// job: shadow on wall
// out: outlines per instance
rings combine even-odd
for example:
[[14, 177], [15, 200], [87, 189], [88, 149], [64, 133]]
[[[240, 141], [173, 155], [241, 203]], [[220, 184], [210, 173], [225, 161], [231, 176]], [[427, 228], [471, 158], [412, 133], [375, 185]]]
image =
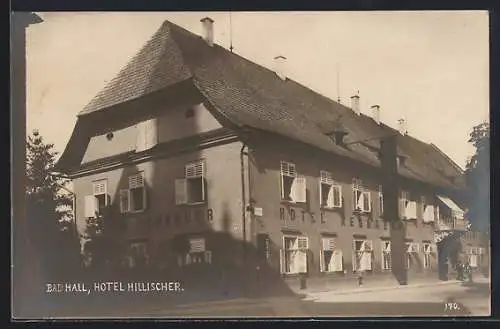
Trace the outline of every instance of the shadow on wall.
[[[95, 244], [92, 251], [102, 259], [97, 264], [80, 271], [77, 276], [86, 281], [159, 282], [171, 281], [180, 282], [183, 289], [182, 293], [147, 294], [101, 295], [97, 297], [84, 297], [76, 302], [88, 302], [84, 305], [67, 303], [61, 307], [69, 308], [68, 312], [72, 312], [79, 307], [86, 309], [89, 304], [87, 298], [98, 298], [103, 300], [100, 307], [88, 311], [87, 316], [99, 316], [106, 308], [122, 309], [133, 300], [143, 307], [154, 307], [160, 304], [177, 304], [198, 301], [223, 300], [237, 298], [258, 298], [276, 296], [295, 296], [280, 274], [279, 247], [270, 245], [266, 248], [257, 249], [252, 243], [243, 241], [235, 237], [233, 224], [242, 223], [242, 217], [232, 218], [229, 209], [229, 201], [222, 202], [221, 213], [214, 213], [204, 205], [200, 206], [173, 206], [161, 215], [149, 213], [152, 197], [146, 199], [146, 211], [140, 213], [122, 214], [120, 210], [120, 190], [127, 189], [129, 176], [138, 173], [140, 168], [131, 164], [122, 172], [115, 195], [111, 199], [112, 203], [107, 207], [104, 216], [101, 242]], [[138, 259], [140, 252], [152, 247], [151, 235], [164, 235], [165, 239], [158, 245], [157, 250], [149, 250], [144, 258], [150, 260], [141, 263]], [[192, 239], [204, 239], [204, 247], [193, 252]], [[163, 180], [154, 169], [153, 182]], [[148, 196], [154, 193], [152, 186], [145, 186]], [[137, 202], [130, 192], [128, 203], [133, 204]], [[220, 225], [214, 225], [215, 221], [220, 221]]]

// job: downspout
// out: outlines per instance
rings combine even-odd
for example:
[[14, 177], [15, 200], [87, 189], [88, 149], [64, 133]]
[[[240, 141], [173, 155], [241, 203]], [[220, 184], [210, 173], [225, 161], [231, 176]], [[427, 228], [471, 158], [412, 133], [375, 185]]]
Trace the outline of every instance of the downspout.
[[246, 190], [245, 181], [245, 173], [244, 156], [246, 152], [244, 152], [245, 147], [247, 147], [246, 143], [244, 141], [243, 143], [240, 152], [241, 177], [242, 195], [242, 203], [241, 207], [242, 215], [242, 222], [243, 244], [243, 260], [246, 260], [246, 193], [245, 188]]

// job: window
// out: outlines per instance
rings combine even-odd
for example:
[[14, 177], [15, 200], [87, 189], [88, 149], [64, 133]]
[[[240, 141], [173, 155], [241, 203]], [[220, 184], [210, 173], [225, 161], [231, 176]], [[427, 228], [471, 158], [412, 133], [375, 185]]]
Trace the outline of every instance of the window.
[[185, 178], [175, 180], [175, 200], [177, 205], [184, 204], [192, 204], [206, 202], [206, 169], [205, 160], [198, 160], [198, 161], [190, 163], [185, 166]]
[[400, 191], [399, 204], [399, 213], [401, 218], [406, 218], [406, 212], [407, 206], [409, 202], [409, 192], [402, 190], [404, 191]]
[[353, 210], [361, 212], [371, 212], [371, 198], [370, 191], [363, 187], [361, 180], [357, 179], [353, 179]]
[[146, 243], [142, 242], [138, 242], [136, 243], [132, 243], [130, 246], [130, 251], [129, 266], [132, 267], [139, 267], [147, 265], [149, 262], [149, 256], [147, 251], [147, 247]]
[[418, 243], [410, 242], [406, 242], [405, 244], [406, 258], [407, 260], [405, 266], [408, 269], [410, 269], [413, 262], [413, 259], [417, 256], [418, 252]]
[[342, 251], [336, 247], [336, 238], [322, 238], [322, 248], [320, 254], [320, 268], [321, 272], [336, 272], [343, 271], [343, 258]]
[[391, 241], [382, 241], [382, 270], [391, 270], [392, 268], [391, 246]]
[[320, 188], [321, 206], [327, 208], [342, 207], [342, 189], [341, 185], [334, 182], [330, 173], [325, 171], [320, 171]]
[[189, 241], [189, 252], [185, 256], [184, 265], [200, 264], [212, 264], [212, 252], [206, 249], [206, 240], [203, 238], [190, 238]]
[[424, 254], [423, 261], [423, 266], [426, 270], [427, 269], [431, 268], [431, 257], [434, 252], [434, 250], [433, 246], [429, 243], [423, 243], [423, 248], [422, 246], [423, 252], [423, 256]]
[[280, 259], [281, 261], [281, 273], [287, 274], [302, 273], [307, 273], [307, 260], [308, 238], [303, 236], [283, 236], [283, 248], [281, 251]]
[[93, 184], [93, 194], [86, 197], [85, 202], [85, 217], [90, 218], [94, 218], [98, 214], [102, 214], [102, 213], [108, 204], [109, 200], [107, 189], [107, 180], [103, 180], [95, 181], [91, 184]]
[[382, 185], [379, 185], [378, 196], [379, 212], [379, 216], [382, 216], [383, 214], [384, 207], [383, 202], [383, 194]]
[[427, 203], [427, 199], [424, 197], [422, 197], [423, 217], [423, 222], [426, 223], [434, 222], [435, 216], [435, 209], [433, 205]]
[[372, 271], [372, 262], [373, 254], [372, 241], [368, 240], [353, 240], [353, 272], [364, 271]]
[[119, 194], [120, 200], [120, 209], [122, 213], [133, 212], [138, 212], [146, 210], [146, 192], [143, 172], [141, 172], [136, 174], [129, 176], [128, 185], [128, 189], [122, 189]]
[[281, 199], [292, 202], [306, 203], [306, 181], [305, 177], [297, 174], [294, 164], [282, 161], [281, 164], [280, 174], [281, 190]]

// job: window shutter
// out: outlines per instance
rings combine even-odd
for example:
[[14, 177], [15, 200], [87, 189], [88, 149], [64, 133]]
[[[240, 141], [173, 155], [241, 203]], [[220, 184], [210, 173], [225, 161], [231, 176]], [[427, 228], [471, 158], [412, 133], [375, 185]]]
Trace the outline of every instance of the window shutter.
[[306, 178], [302, 176], [295, 178], [292, 185], [292, 200], [296, 202], [305, 203], [306, 201]]
[[343, 204], [342, 197], [342, 186], [340, 185], [335, 185], [333, 186], [334, 190], [334, 206], [342, 207], [342, 202]]
[[361, 256], [361, 263], [360, 270], [364, 271], [371, 270], [371, 265], [372, 267], [371, 260], [371, 253], [367, 252], [363, 252]]
[[363, 210], [364, 197], [363, 193], [359, 191], [357, 194], [356, 208], [360, 210]]
[[391, 245], [390, 241], [382, 241], [382, 250], [385, 252], [391, 252]]
[[190, 252], [204, 252], [205, 250], [205, 239], [201, 238], [197, 239], [191, 239], [189, 240], [190, 246]]
[[176, 205], [185, 204], [188, 202], [188, 192], [187, 179], [176, 179], [174, 184], [175, 190], [175, 199]]
[[434, 206], [432, 205], [427, 205], [425, 206], [424, 215], [424, 222], [433, 222], [434, 220]]
[[298, 237], [297, 240], [297, 248], [300, 249], [308, 249], [308, 238], [306, 237]]
[[295, 268], [295, 272], [298, 273], [307, 273], [307, 255], [306, 251], [300, 250], [298, 251], [297, 251], [294, 258]]
[[343, 270], [343, 255], [341, 250], [335, 250], [334, 249], [333, 254], [330, 260], [330, 266], [329, 264], [330, 271], [338, 272]]
[[292, 177], [296, 177], [297, 175], [295, 167], [295, 165], [291, 163], [289, 163], [282, 161], [281, 164], [281, 173], [286, 176]]
[[92, 195], [87, 195], [89, 196], [85, 196], [85, 217], [88, 218], [93, 218], [96, 216], [97, 204], [97, 199]]
[[129, 205], [129, 201], [130, 199], [129, 194], [129, 190], [127, 189], [121, 189], [119, 193], [120, 197], [120, 209], [121, 213], [125, 213], [129, 211], [130, 210]]
[[188, 265], [192, 263], [192, 258], [190, 254], [188, 252], [186, 255], [186, 259], [185, 264]]
[[332, 208], [335, 206], [335, 203], [334, 188], [332, 184], [331, 186], [329, 186], [328, 194], [327, 199], [327, 207]]
[[94, 195], [107, 194], [107, 186], [106, 181], [101, 181], [97, 182], [94, 182], [93, 185], [93, 193]]
[[325, 171], [321, 171], [320, 174], [320, 180], [321, 182], [326, 184], [331, 185], [333, 184], [333, 179], [331, 175], [331, 173]]
[[143, 173], [139, 173], [131, 176], [129, 176], [129, 188], [132, 189], [144, 187], [144, 178], [142, 174]]
[[371, 195], [369, 191], [365, 191], [362, 193], [363, 195], [362, 203], [363, 207], [362, 206], [363, 211], [370, 212], [371, 210]]
[[286, 273], [285, 260], [285, 251], [284, 249], [280, 249], [280, 271], [282, 274]]
[[143, 200], [142, 209], [146, 209], [147, 207], [147, 191], [145, 187], [143, 189]]
[[320, 268], [320, 272], [324, 272], [326, 271], [324, 259], [325, 255], [324, 254], [324, 250], [320, 250], [320, 262], [319, 260]]
[[322, 250], [326, 250], [330, 251], [335, 249], [335, 238], [323, 238], [322, 241], [323, 246]]
[[211, 251], [205, 251], [204, 258], [205, 258], [205, 262], [209, 264], [211, 264], [212, 260], [212, 255]]

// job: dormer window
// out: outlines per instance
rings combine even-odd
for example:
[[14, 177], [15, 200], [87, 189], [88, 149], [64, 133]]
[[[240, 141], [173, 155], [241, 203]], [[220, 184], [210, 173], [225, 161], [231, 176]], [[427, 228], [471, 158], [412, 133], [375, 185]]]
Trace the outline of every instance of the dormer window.
[[403, 155], [398, 155], [397, 159], [397, 163], [398, 167], [402, 167], [405, 166], [406, 162], [406, 159], [407, 157]]
[[335, 130], [327, 134], [335, 143], [336, 144], [340, 146], [345, 146], [345, 136], [349, 134], [345, 131], [341, 130]]

